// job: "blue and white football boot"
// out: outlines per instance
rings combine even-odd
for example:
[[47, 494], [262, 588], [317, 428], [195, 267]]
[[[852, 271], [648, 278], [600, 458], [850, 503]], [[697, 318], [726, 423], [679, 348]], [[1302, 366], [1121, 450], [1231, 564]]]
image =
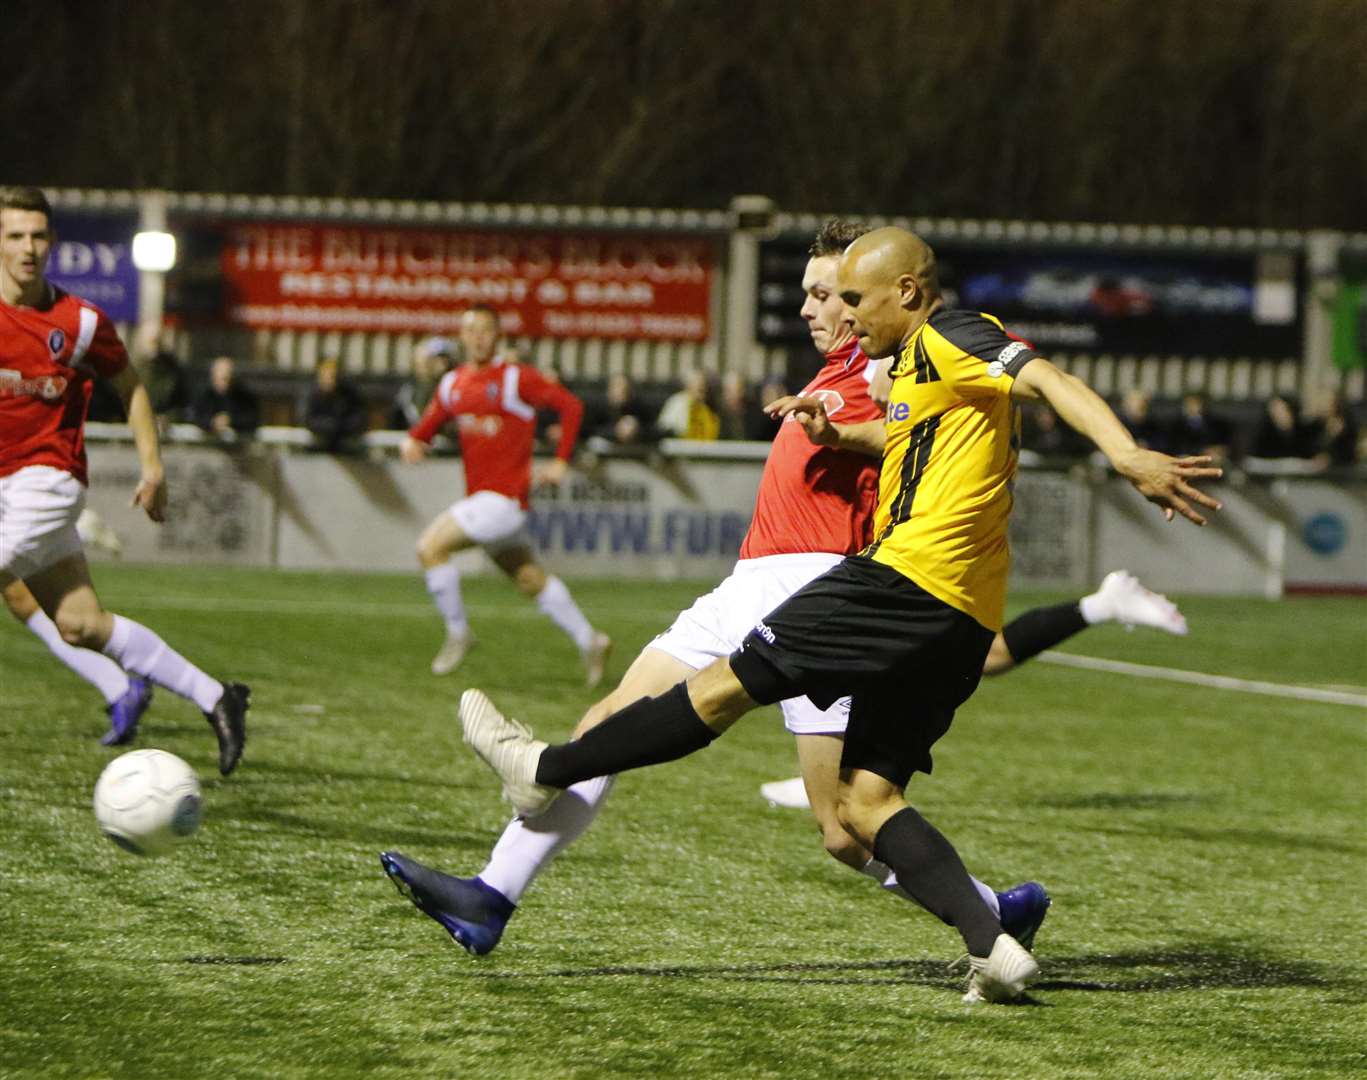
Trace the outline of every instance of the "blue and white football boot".
[[382, 867], [398, 890], [424, 914], [438, 922], [458, 945], [474, 956], [486, 955], [497, 946], [507, 922], [517, 907], [502, 894], [477, 877], [467, 879], [441, 873], [397, 852], [387, 851], [379, 855]]

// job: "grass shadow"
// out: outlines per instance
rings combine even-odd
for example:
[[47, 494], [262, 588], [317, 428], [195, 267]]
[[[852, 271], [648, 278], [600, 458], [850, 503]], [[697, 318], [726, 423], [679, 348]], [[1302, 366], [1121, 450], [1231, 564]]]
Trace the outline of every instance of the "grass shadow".
[[1128, 793], [1099, 792], [1094, 794], [1036, 800], [1035, 805], [1051, 809], [1075, 810], [1084, 809], [1116, 810], [1159, 809], [1174, 807], [1212, 804], [1218, 801], [1214, 795], [1200, 793], [1170, 793], [1150, 792]]
[[382, 849], [402, 847], [450, 848], [467, 845], [477, 850], [489, 847], [488, 833], [469, 834], [454, 830], [431, 830], [379, 823], [363, 823], [331, 817], [325, 818], [304, 816], [266, 807], [238, 807], [215, 812], [216, 821], [253, 823], [269, 826], [272, 830], [312, 838], [374, 847], [377, 853]]
[[[1120, 993], [1178, 992], [1200, 989], [1262, 989], [1301, 988], [1330, 989], [1358, 998], [1367, 997], [1367, 980], [1350, 978], [1324, 965], [1276, 959], [1256, 951], [1200, 946], [1162, 947], [1125, 953], [1044, 957], [1045, 977], [1031, 989]], [[459, 976], [476, 979], [570, 979], [616, 977], [798, 983], [821, 985], [913, 985], [947, 988], [960, 985], [963, 977], [952, 975], [942, 961], [920, 960], [797, 962], [729, 965], [613, 965], [532, 972], [476, 971]]]

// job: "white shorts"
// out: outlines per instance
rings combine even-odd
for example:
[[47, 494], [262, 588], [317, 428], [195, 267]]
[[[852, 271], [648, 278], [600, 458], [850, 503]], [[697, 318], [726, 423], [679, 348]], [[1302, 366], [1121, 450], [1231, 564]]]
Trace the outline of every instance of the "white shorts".
[[525, 526], [527, 514], [516, 500], [492, 491], [478, 491], [453, 504], [447, 511], [471, 540], [490, 551], [495, 551], [531, 546]]
[[[838, 554], [804, 553], [739, 560], [728, 577], [678, 616], [670, 628], [655, 638], [647, 647], [659, 650], [699, 670], [719, 657], [730, 655], [761, 619], [803, 586], [843, 560]], [[848, 697], [836, 701], [829, 709], [821, 710], [804, 696], [780, 702], [786, 729], [795, 734], [844, 734], [851, 704]]]
[[0, 573], [23, 579], [83, 550], [75, 525], [85, 504], [85, 488], [73, 475], [57, 468], [39, 465], [26, 467], [0, 479]]

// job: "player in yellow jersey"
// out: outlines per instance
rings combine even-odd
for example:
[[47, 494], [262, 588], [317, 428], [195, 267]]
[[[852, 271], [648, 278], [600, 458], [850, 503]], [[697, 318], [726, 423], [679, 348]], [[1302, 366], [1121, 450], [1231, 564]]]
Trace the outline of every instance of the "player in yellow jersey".
[[995, 631], [1001, 628], [1008, 560], [1006, 530], [1016, 456], [1012, 400], [1044, 400], [1069, 424], [1092, 440], [1121, 474], [1171, 519], [1177, 514], [1204, 525], [1199, 508], [1219, 509], [1218, 502], [1191, 485], [1193, 479], [1221, 475], [1206, 457], [1175, 458], [1139, 447], [1100, 397], [1008, 334], [989, 316], [944, 309], [932, 249], [911, 232], [888, 227], [862, 236], [846, 249], [836, 278], [847, 322], [868, 357], [897, 356], [886, 420], [833, 425], [817, 400], [795, 398], [782, 403], [820, 443], [884, 454], [873, 544], [804, 587], [763, 618], [737, 650], [664, 694], [631, 704], [573, 742], [550, 747], [504, 716], [476, 689], [461, 697], [464, 737], [503, 780], [505, 794], [523, 816], [534, 816], [573, 782], [675, 759], [704, 747], [754, 707], [804, 694], [820, 706], [850, 693], [852, 704], [841, 761], [840, 816], [849, 833], [894, 871], [904, 890], [962, 935], [973, 966], [967, 1000], [1016, 999], [1040, 970], [1029, 952], [1008, 935], [977, 892], [952, 845], [903, 798], [911, 774], [932, 769], [931, 747], [948, 730], [955, 710], [975, 690]]

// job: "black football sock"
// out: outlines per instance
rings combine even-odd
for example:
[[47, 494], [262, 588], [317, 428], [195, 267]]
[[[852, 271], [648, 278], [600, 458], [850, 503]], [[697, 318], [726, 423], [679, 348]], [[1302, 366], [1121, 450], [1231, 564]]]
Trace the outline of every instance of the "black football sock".
[[1072, 602], [1032, 609], [1012, 621], [1003, 628], [1002, 635], [1013, 660], [1019, 665], [1046, 649], [1058, 644], [1089, 626], [1081, 613], [1079, 602]]
[[958, 855], [948, 840], [913, 808], [907, 807], [887, 820], [875, 836], [873, 856], [892, 868], [901, 887], [926, 909], [960, 931], [970, 956], [989, 956], [997, 937], [1003, 932], [1000, 923], [982, 899]]
[[701, 720], [689, 699], [686, 685], [681, 683], [659, 697], [642, 699], [621, 710], [574, 741], [549, 747], [541, 754], [535, 779], [538, 784], [566, 788], [577, 782], [678, 759], [708, 746], [718, 735]]

